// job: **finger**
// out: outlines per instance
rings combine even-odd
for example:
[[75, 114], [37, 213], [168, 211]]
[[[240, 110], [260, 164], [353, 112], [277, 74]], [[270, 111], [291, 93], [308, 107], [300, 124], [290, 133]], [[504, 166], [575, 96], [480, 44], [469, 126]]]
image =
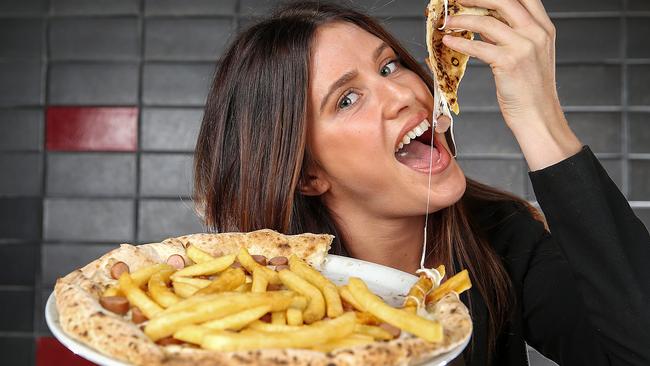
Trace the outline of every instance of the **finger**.
[[487, 9], [495, 10], [507, 21], [509, 25], [515, 28], [523, 28], [529, 26], [534, 20], [524, 6], [516, 0], [459, 0], [462, 6], [481, 7]]
[[536, 21], [544, 28], [547, 33], [552, 34], [555, 32], [555, 28], [542, 3], [540, 0], [518, 0], [527, 10]]
[[487, 36], [488, 35], [477, 33], [478, 34], [480, 38], [478, 39], [480, 40], [493, 45], [496, 45], [496, 42]]
[[519, 40], [520, 36], [511, 28], [503, 23], [492, 17], [488, 17], [475, 15], [457, 15], [455, 16], [449, 17], [448, 26], [451, 29], [464, 29], [484, 35], [499, 44], [511, 44]]
[[500, 51], [498, 46], [480, 41], [474, 41], [459, 37], [445, 35], [443, 38], [443, 43], [450, 48], [473, 57], [476, 57], [489, 64], [493, 64], [497, 61]]

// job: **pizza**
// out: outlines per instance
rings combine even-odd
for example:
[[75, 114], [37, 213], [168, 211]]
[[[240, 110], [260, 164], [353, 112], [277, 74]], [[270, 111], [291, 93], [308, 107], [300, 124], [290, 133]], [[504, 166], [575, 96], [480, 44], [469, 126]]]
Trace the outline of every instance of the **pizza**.
[[474, 39], [474, 33], [467, 30], [451, 30], [446, 27], [447, 16], [460, 15], [473, 15], [492, 16], [504, 22], [506, 21], [494, 11], [476, 7], [465, 7], [455, 0], [431, 0], [425, 11], [427, 17], [426, 24], [426, 38], [428, 57], [425, 61], [433, 73], [436, 86], [436, 103], [434, 107], [438, 112], [434, 114], [436, 118], [440, 115], [445, 115], [451, 119], [450, 110], [459, 115], [459, 108], [457, 92], [460, 82], [465, 72], [469, 56], [447, 47], [442, 41], [443, 36], [447, 34], [464, 38], [470, 40]]
[[[194, 234], [138, 246], [124, 244], [90, 263], [57, 280], [54, 291], [60, 326], [67, 335], [110, 357], [135, 365], [304, 365], [405, 365], [416, 364], [448, 351], [468, 340], [472, 331], [472, 323], [467, 309], [457, 295], [470, 286], [465, 270], [438, 286], [423, 275], [411, 289], [403, 289], [407, 299], [402, 309], [389, 307], [377, 296], [370, 293], [360, 279], [351, 277], [347, 285], [334, 285], [317, 271], [326, 259], [333, 236], [316, 234], [284, 235], [271, 230], [261, 230], [248, 233]], [[319, 294], [310, 292], [301, 286], [310, 286], [324, 294], [325, 301], [316, 301]], [[227, 308], [230, 313], [214, 318], [216, 313]], [[417, 326], [402, 325], [411, 320], [419, 322]], [[425, 327], [437, 332], [424, 334]]]

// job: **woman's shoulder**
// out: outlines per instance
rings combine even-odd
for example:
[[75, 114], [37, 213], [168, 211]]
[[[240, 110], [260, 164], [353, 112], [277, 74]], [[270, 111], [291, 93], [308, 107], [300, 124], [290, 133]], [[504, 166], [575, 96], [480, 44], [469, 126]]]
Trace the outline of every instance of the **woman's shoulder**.
[[495, 201], [477, 201], [472, 203], [470, 210], [472, 218], [477, 229], [480, 230], [499, 255], [506, 256], [514, 251], [519, 253], [522, 251], [531, 252], [541, 240], [550, 235], [547, 230], [540, 211], [524, 201], [506, 199]]

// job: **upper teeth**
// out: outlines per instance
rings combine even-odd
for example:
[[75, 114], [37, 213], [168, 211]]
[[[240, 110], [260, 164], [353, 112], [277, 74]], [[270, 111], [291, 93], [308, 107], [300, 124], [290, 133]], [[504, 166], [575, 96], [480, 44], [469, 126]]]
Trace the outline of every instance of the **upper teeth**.
[[430, 123], [425, 119], [413, 129], [409, 131], [404, 135], [402, 140], [397, 147], [396, 152], [405, 146], [409, 144], [412, 140], [421, 135], [429, 129]]

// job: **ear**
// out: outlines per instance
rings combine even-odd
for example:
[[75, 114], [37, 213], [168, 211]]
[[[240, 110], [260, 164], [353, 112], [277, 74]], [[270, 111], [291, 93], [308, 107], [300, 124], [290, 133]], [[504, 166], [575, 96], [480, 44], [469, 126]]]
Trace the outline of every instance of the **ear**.
[[330, 185], [329, 181], [325, 178], [325, 174], [319, 168], [315, 171], [309, 171], [306, 179], [300, 181], [298, 185], [298, 189], [300, 193], [306, 196], [319, 196], [325, 193], [330, 189]]

